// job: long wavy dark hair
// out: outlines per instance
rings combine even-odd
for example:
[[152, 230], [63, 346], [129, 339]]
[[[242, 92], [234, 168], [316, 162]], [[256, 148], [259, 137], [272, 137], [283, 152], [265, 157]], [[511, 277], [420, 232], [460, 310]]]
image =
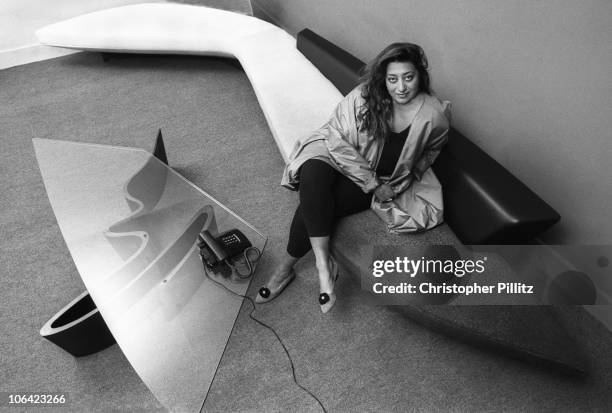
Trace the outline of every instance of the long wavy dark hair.
[[385, 139], [388, 135], [390, 129], [389, 124], [392, 114], [392, 102], [386, 87], [386, 73], [388, 64], [392, 62], [411, 62], [418, 72], [419, 86], [419, 92], [431, 94], [430, 79], [428, 72], [428, 61], [422, 48], [416, 44], [408, 43], [393, 43], [380, 52], [364, 69], [361, 79], [363, 85], [362, 96], [365, 100], [365, 107], [359, 115], [361, 122], [360, 129], [379, 139]]

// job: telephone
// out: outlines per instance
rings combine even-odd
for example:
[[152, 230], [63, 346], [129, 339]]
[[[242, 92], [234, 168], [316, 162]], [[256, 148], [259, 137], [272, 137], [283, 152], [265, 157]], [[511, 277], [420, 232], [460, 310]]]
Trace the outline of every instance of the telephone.
[[198, 236], [198, 245], [203, 260], [208, 267], [214, 267], [226, 260], [233, 258], [244, 252], [248, 248], [252, 246], [250, 242], [242, 232], [236, 229], [234, 229], [221, 234], [216, 238], [212, 236], [208, 230], [202, 231]]

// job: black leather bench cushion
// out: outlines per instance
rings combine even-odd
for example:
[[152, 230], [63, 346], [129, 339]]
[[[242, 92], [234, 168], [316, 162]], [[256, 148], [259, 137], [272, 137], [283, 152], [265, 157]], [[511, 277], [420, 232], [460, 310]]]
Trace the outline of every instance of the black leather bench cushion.
[[559, 214], [523, 183], [467, 138], [455, 129], [451, 129], [448, 143], [434, 164], [433, 169], [443, 186], [445, 209], [445, 220], [464, 244], [521, 244], [526, 243], [561, 219]]
[[[445, 209], [445, 220], [455, 233], [462, 243], [469, 245], [486, 244], [518, 244], [527, 243], [559, 220], [559, 214], [524, 184], [467, 138], [454, 129], [451, 129], [449, 141], [433, 166], [435, 172], [443, 186]], [[365, 63], [308, 29], [304, 29], [297, 35], [297, 48], [345, 95], [359, 83], [359, 72]]]

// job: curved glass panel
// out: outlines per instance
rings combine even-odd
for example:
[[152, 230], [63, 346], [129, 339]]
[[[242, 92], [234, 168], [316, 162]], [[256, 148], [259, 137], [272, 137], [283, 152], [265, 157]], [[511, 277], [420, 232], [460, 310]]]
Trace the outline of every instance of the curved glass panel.
[[[208, 229], [212, 236], [234, 229], [240, 230], [262, 253], [267, 239], [243, 220], [153, 156], [144, 150], [40, 139], [33, 139], [36, 155], [48, 196], [63, 236], [84, 283], [120, 347], [135, 370], [160, 402], [172, 411], [200, 411], [243, 300], [220, 287], [205, 276], [196, 241], [201, 230]], [[241, 279], [229, 271], [221, 272], [213, 277], [238, 294], [245, 294], [251, 279]]]

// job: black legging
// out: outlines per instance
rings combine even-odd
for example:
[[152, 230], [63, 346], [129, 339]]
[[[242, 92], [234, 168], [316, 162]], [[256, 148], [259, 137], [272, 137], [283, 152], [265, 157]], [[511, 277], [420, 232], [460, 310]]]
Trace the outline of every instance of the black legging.
[[335, 219], [366, 210], [370, 207], [372, 194], [366, 194], [351, 180], [325, 162], [317, 159], [310, 159], [303, 164], [300, 169], [300, 179], [299, 190], [300, 204], [296, 210], [291, 224], [287, 252], [295, 258], [303, 257], [311, 248], [309, 237], [330, 236]]

